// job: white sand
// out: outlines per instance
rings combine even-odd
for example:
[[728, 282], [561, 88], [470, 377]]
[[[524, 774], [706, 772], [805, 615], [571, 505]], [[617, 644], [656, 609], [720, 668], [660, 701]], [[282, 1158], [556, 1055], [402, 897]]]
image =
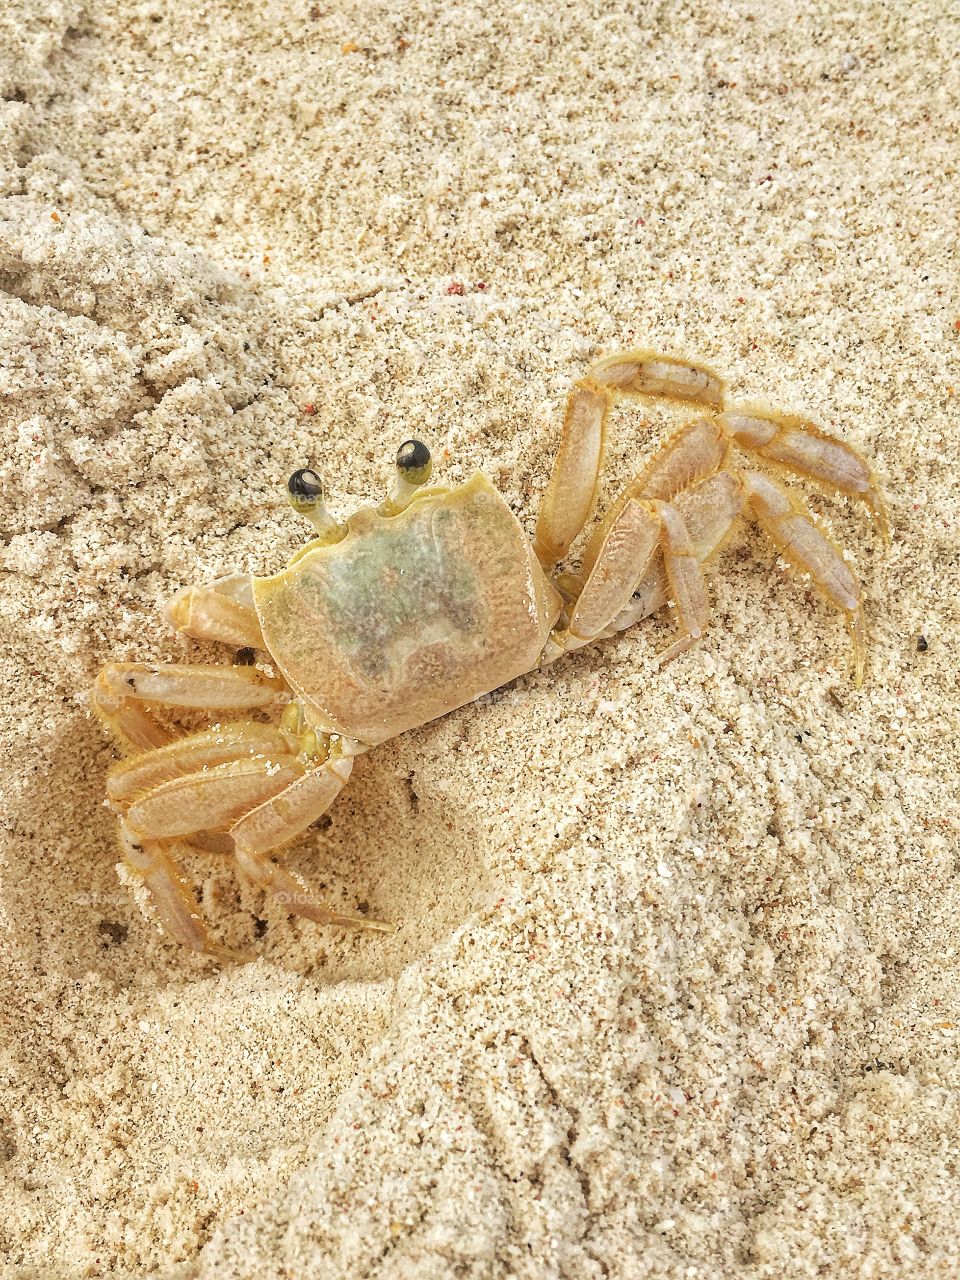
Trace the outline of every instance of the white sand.
[[[943, 1277], [960, 1273], [958, 895], [958, 329], [957, 238], [960, 20], [942, 3], [788, 6], [459, 4], [7, 0], [0, 10], [0, 662], [5, 693], [0, 819], [0, 1252], [9, 1276], [621, 1278]], [[711, 576], [715, 621], [701, 648], [659, 672], [654, 658], [672, 632], [661, 616], [368, 755], [329, 816], [288, 857], [330, 900], [401, 921], [396, 937], [345, 936], [286, 918], [212, 858], [191, 865], [218, 937], [262, 949], [256, 964], [223, 971], [172, 946], [117, 880], [114, 822], [100, 803], [113, 748], [87, 711], [90, 682], [104, 660], [179, 656], [158, 604], [186, 581], [279, 566], [306, 532], [281, 501], [285, 476], [309, 460], [323, 471], [339, 514], [383, 492], [397, 443], [422, 433], [451, 482], [483, 467], [532, 528], [569, 383], [595, 355], [635, 343], [703, 359], [729, 375], [734, 394], [809, 413], [874, 459], [891, 504], [896, 540], [884, 551], [861, 510], [807, 492], [864, 579], [872, 632], [867, 685], [852, 688], [843, 625], [749, 532]], [[604, 496], [637, 470], [676, 417], [647, 407], [619, 414]]]

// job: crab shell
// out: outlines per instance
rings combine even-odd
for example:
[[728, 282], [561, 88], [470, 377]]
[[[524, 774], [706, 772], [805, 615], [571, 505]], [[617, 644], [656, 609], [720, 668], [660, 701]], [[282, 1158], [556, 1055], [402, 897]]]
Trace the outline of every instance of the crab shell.
[[332, 544], [310, 543], [276, 576], [252, 579], [253, 597], [264, 638], [272, 658], [301, 701], [310, 725], [371, 746], [443, 715], [533, 669], [562, 608], [562, 598], [548, 581], [518, 520], [485, 475], [477, 474], [457, 488], [422, 490], [401, 514], [384, 516], [372, 507], [363, 508], [348, 519], [346, 536]]

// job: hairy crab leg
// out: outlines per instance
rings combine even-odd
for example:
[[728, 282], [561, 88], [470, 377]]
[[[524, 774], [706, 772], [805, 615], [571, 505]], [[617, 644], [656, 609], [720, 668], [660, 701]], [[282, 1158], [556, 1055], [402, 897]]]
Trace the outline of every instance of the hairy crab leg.
[[175, 846], [144, 840], [129, 830], [125, 823], [121, 823], [120, 836], [123, 863], [128, 873], [144, 887], [165, 933], [177, 942], [193, 950], [210, 954], [222, 960], [243, 962], [252, 959], [252, 955], [234, 952], [212, 942], [208, 935], [191, 888], [172, 850]]
[[610, 621], [626, 606], [638, 581], [657, 552], [661, 535], [661, 522], [650, 506], [629, 498], [607, 530], [585, 582], [573, 606], [567, 628], [568, 640], [563, 643], [565, 648], [579, 647], [601, 634]]
[[682, 515], [672, 504], [663, 501], [641, 502], [628, 496], [605, 535], [588, 576], [573, 605], [566, 630], [552, 637], [543, 659], [549, 661], [568, 649], [580, 647], [608, 631], [627, 609], [638, 583], [643, 581], [653, 565], [659, 549], [662, 553], [662, 562], [681, 627], [681, 637], [660, 657], [662, 662], [668, 661], [698, 640], [707, 622], [709, 610], [699, 548], [686, 528]]
[[241, 721], [218, 726], [193, 734], [183, 736], [164, 746], [136, 754], [114, 765], [107, 774], [107, 799], [117, 806], [124, 806], [165, 782], [221, 764], [246, 757], [276, 758], [297, 752], [296, 740], [286, 740], [275, 727], [250, 721]]
[[344, 786], [352, 771], [352, 757], [341, 755], [310, 768], [289, 755], [272, 762], [262, 759], [229, 762], [164, 782], [130, 804], [121, 825], [122, 856], [127, 870], [145, 885], [163, 928], [177, 941], [193, 949], [236, 958], [210, 942], [187, 880], [172, 852], [181, 837], [201, 849], [210, 837], [201, 827], [218, 826], [230, 832], [222, 838], [228, 840], [238, 867], [256, 886], [267, 891], [288, 911], [319, 923], [389, 932], [394, 928], [388, 922], [336, 911], [315, 898], [301, 881], [271, 861], [268, 855], [297, 836], [326, 811]]
[[159, 748], [169, 743], [174, 735], [158, 723], [149, 708], [115, 692], [106, 677], [106, 667], [99, 674], [94, 684], [92, 694], [92, 706], [99, 718], [114, 735], [126, 750], [137, 752]]
[[668, 662], [695, 643], [701, 636], [709, 618], [709, 607], [703, 571], [694, 546], [681, 515], [670, 503], [656, 501], [654, 505], [661, 519], [663, 531], [663, 555], [665, 572], [680, 624], [680, 636], [660, 657], [661, 664]]
[[589, 573], [599, 554], [608, 530], [625, 504], [631, 499], [671, 501], [716, 472], [723, 465], [730, 448], [714, 419], [701, 418], [684, 425], [671, 435], [644, 470], [627, 485], [590, 535], [584, 551], [581, 573]]
[[[700, 565], [705, 565], [725, 543], [735, 528], [746, 504], [746, 498], [741, 481], [733, 472], [719, 471], [674, 497], [671, 504], [680, 514]], [[622, 612], [609, 626], [605, 634], [613, 634], [656, 612], [668, 602], [670, 592], [662, 558], [654, 557], [635, 588], [632, 598]]]
[[800, 501], [788, 495], [778, 484], [757, 472], [744, 474], [743, 481], [749, 505], [759, 524], [778, 550], [793, 567], [808, 575], [826, 600], [845, 614], [854, 652], [854, 681], [857, 686], [862, 684], [865, 667], [866, 629], [861, 599], [860, 584], [834, 543], [820, 531]]
[[213, 664], [182, 664], [111, 663], [104, 666], [98, 678], [98, 686], [114, 699], [126, 699], [199, 709], [239, 709], [274, 706], [287, 694], [287, 686], [281, 679], [266, 675], [254, 666], [224, 666]]
[[885, 542], [889, 543], [889, 523], [885, 504], [870, 466], [856, 450], [801, 417], [744, 407], [722, 413], [716, 422], [730, 440], [758, 457], [866, 504], [876, 522]]
[[248, 647], [264, 651], [265, 645], [254, 605], [249, 574], [234, 574], [206, 585], [184, 587], [166, 603], [164, 614], [168, 622], [180, 633], [197, 639], [214, 641], [238, 648]]
[[634, 496], [652, 500], [670, 501], [722, 467], [729, 451], [729, 446], [714, 418], [698, 418], [682, 426], [671, 435], [653, 457], [648, 465], [628, 487], [626, 492]]
[[303, 763], [294, 755], [277, 753], [272, 759], [262, 756], [231, 760], [170, 779], [159, 784], [132, 800], [126, 810], [126, 821], [131, 830], [146, 839], [166, 839], [188, 836], [199, 830], [226, 830], [245, 813], [282, 790], [305, 772]]
[[358, 915], [338, 913], [315, 898], [304, 884], [270, 859], [269, 855], [296, 837], [326, 811], [349, 779], [352, 769], [352, 757], [338, 756], [292, 782], [283, 790], [243, 816], [229, 831], [235, 842], [237, 866], [253, 883], [269, 892], [278, 903], [291, 913], [318, 923], [360, 928], [382, 932], [392, 932], [394, 926], [387, 922]]
[[548, 570], [562, 558], [591, 515], [605, 446], [606, 423], [610, 407], [621, 394], [674, 400], [720, 408], [723, 402], [724, 383], [713, 371], [701, 365], [647, 351], [627, 351], [597, 362], [574, 387], [568, 399], [559, 447], [538, 518], [534, 547], [541, 564]]

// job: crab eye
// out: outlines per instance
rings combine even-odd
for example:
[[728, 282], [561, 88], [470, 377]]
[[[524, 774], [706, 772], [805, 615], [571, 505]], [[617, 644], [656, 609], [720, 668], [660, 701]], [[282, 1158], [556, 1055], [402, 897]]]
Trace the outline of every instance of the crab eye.
[[288, 480], [287, 487], [289, 502], [297, 510], [303, 512], [309, 512], [324, 502], [324, 494], [322, 482], [318, 474], [310, 468], [301, 468], [293, 473]]
[[397, 452], [396, 461], [397, 470], [401, 478], [413, 485], [419, 485], [425, 483], [430, 476], [432, 469], [431, 455], [427, 446], [418, 440], [412, 439], [403, 443]]

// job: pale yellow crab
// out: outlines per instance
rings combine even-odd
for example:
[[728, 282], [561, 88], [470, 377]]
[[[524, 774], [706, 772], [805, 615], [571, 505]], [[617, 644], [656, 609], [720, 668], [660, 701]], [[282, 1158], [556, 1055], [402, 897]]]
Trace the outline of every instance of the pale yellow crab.
[[[752, 516], [784, 558], [808, 577], [848, 623], [853, 642], [855, 680], [863, 679], [865, 642], [859, 583], [835, 545], [820, 530], [798, 499], [751, 465], [744, 452], [867, 503], [886, 537], [884, 506], [869, 466], [855, 451], [804, 420], [757, 408], [724, 409], [724, 382], [705, 366], [651, 352], [629, 351], [597, 362], [569, 395], [560, 444], [532, 543], [503, 498], [481, 473], [456, 487], [429, 486], [430, 454], [419, 441], [407, 441], [398, 452], [396, 485], [381, 506], [362, 508], [341, 525], [327, 513], [318, 476], [298, 470], [287, 484], [291, 503], [310, 517], [317, 534], [273, 577], [237, 575], [180, 591], [167, 606], [167, 617], [182, 634], [240, 648], [233, 666], [110, 663], [95, 682], [94, 706], [130, 754], [109, 772], [108, 801], [119, 814], [124, 865], [147, 890], [164, 929], [179, 942], [200, 951], [224, 953], [209, 939], [177, 860], [178, 846], [229, 852], [246, 875], [296, 914], [323, 923], [385, 931], [389, 923], [331, 911], [270, 857], [322, 815], [349, 779], [355, 755], [444, 714], [575, 648], [612, 635], [671, 601], [681, 634], [662, 657], [671, 659], [701, 637], [709, 616], [702, 568], [744, 513]], [[674, 434], [614, 503], [588, 539], [579, 575], [550, 576], [592, 515], [610, 408], [624, 394], [690, 403], [702, 413]], [[181, 735], [153, 710], [162, 706], [216, 711], [218, 723], [202, 732]], [[253, 710], [275, 710], [275, 723], [223, 718]]]

